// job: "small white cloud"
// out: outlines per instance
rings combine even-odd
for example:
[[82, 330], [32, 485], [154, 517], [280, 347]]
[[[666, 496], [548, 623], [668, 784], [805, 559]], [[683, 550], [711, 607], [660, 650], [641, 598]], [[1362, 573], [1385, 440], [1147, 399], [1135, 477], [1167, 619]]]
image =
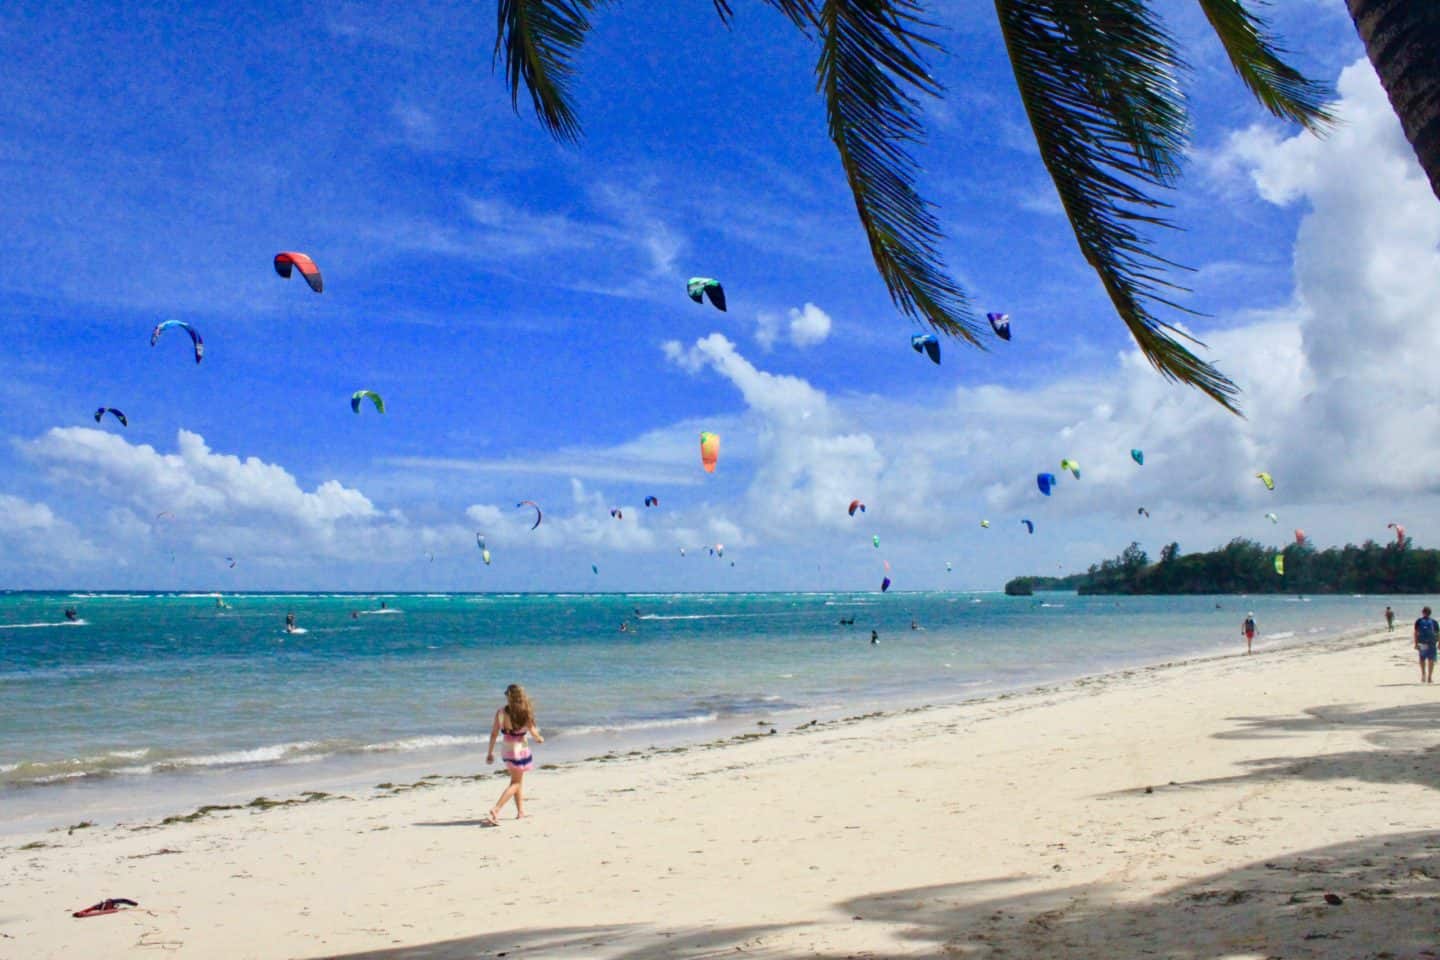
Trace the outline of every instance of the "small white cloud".
[[782, 331], [788, 334], [788, 339], [794, 346], [802, 348], [816, 345], [825, 341], [830, 334], [832, 323], [830, 316], [815, 304], [808, 302], [801, 308], [791, 308], [788, 312], [788, 326], [785, 318], [771, 312], [762, 312], [756, 317], [755, 341], [768, 353], [782, 336]]
[[832, 323], [830, 316], [813, 303], [808, 302], [800, 309], [793, 308], [789, 311], [790, 321], [789, 329], [791, 342], [798, 347], [806, 347], [816, 345], [826, 340], [830, 334]]

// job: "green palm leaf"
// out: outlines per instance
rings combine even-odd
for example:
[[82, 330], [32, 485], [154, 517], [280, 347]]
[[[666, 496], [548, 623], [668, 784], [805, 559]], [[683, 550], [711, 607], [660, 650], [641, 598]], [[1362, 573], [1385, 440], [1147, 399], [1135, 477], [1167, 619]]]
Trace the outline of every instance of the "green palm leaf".
[[[806, 31], [817, 22], [813, 0], [762, 0], [768, 5], [780, 11], [798, 27]], [[732, 15], [730, 0], [712, 0], [721, 18], [728, 25]]]
[[1241, 0], [1197, 0], [1225, 48], [1234, 68], [1258, 100], [1275, 116], [1298, 123], [1315, 133], [1323, 133], [1334, 121], [1334, 117], [1324, 106], [1331, 93], [1324, 85], [1313, 82], [1281, 60], [1282, 51], [1267, 38], [1265, 21], [1249, 12]]
[[818, 19], [822, 51], [816, 70], [825, 96], [830, 136], [837, 148], [875, 261], [893, 300], [902, 312], [943, 332], [978, 344], [978, 327], [970, 315], [964, 292], [950, 279], [938, 248], [943, 236], [931, 206], [918, 194], [914, 182], [915, 163], [905, 144], [921, 141], [924, 132], [916, 94], [939, 95], [942, 90], [926, 70], [920, 51], [938, 49], [938, 44], [921, 31], [933, 26], [918, 17], [921, 7], [915, 0], [823, 0]]
[[573, 61], [590, 27], [588, 13], [605, 0], [497, 0], [498, 28], [494, 59], [498, 61], [503, 50], [506, 82], [516, 111], [522, 82], [530, 94], [534, 108], [543, 125], [558, 139], [573, 142], [579, 139], [581, 127], [570, 101], [569, 84], [574, 75]]
[[1170, 224], [1158, 213], [1167, 205], [1151, 196], [1153, 188], [1169, 186], [1177, 174], [1185, 140], [1185, 109], [1174, 78], [1182, 64], [1166, 34], [1142, 0], [994, 0], [1020, 93], [1040, 150], [1083, 253], [1146, 358], [1167, 378], [1194, 386], [1237, 414], [1235, 385], [1176, 338], [1199, 342], [1153, 314], [1154, 303], [1179, 308], [1167, 295], [1178, 288], [1163, 275], [1172, 264], [1155, 253], [1140, 232], [1141, 227]]

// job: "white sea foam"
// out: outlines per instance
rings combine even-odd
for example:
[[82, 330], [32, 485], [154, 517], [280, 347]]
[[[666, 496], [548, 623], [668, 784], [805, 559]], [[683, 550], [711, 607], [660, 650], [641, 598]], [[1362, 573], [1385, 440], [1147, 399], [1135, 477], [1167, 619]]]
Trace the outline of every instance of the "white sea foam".
[[88, 621], [81, 618], [72, 621], [68, 620], [55, 622], [39, 622], [16, 624], [0, 625], [0, 630], [29, 629], [51, 627], [76, 627], [89, 625]]
[[712, 712], [705, 714], [688, 717], [622, 722], [611, 724], [581, 725], [564, 728], [563, 732], [568, 736], [587, 735], [602, 733], [625, 733], [645, 730], [678, 728], [716, 722], [720, 714]]

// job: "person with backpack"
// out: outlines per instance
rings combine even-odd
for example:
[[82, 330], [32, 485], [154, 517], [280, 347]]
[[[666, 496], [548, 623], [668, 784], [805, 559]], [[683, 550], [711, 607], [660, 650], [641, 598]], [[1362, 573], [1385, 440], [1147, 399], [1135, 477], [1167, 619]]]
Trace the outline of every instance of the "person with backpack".
[[1440, 625], [1431, 615], [1431, 608], [1427, 606], [1422, 609], [1422, 616], [1414, 623], [1414, 646], [1418, 653], [1421, 678], [1422, 683], [1433, 683], [1433, 672], [1437, 655], [1437, 643], [1440, 643]]

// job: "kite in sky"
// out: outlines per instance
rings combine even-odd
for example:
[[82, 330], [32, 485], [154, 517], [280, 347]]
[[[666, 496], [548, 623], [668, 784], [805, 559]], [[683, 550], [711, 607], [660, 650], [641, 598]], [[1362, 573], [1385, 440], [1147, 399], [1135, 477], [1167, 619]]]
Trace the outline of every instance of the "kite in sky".
[[866, 512], [866, 507], [864, 503], [857, 499], [853, 499], [848, 506], [848, 512], [849, 516], [853, 517], [858, 509], [862, 513]]
[[110, 413], [117, 420], [121, 423], [122, 427], [128, 427], [128, 421], [124, 413], [117, 409], [112, 407], [99, 407], [94, 414], [94, 418], [97, 423], [101, 422], [105, 413]]
[[993, 312], [987, 313], [987, 318], [995, 333], [1002, 339], [1007, 341], [1011, 340], [1010, 321], [1008, 314]]
[[708, 297], [712, 305], [722, 312], [726, 311], [725, 295], [721, 283], [713, 278], [690, 278], [687, 285], [687, 294], [695, 303], [702, 303], [705, 297]]
[[535, 530], [541, 523], [543, 516], [540, 506], [532, 500], [523, 500], [516, 504], [517, 508], [528, 505], [534, 509], [536, 514], [535, 522], [530, 529]]
[[658, 506], [659, 502], [658, 498], [652, 495], [644, 497], [644, 507], [651, 507]]
[[1029, 534], [1033, 535], [1034, 531], [1034, 525], [1032, 521], [1028, 519], [1022, 519], [1020, 522], [1027, 527]]
[[1080, 467], [1077, 461], [1065, 457], [1060, 463], [1060, 469], [1070, 471], [1075, 478], [1079, 479], [1081, 475], [1080, 471]]
[[1386, 528], [1395, 530], [1397, 543], [1403, 545], [1405, 537], [1405, 530], [1404, 526], [1397, 523], [1389, 523]]
[[1047, 496], [1051, 495], [1052, 489], [1057, 483], [1056, 477], [1052, 474], [1046, 473], [1037, 474], [1036, 482], [1041, 493]]
[[1130, 452], [1131, 458], [1139, 465], [1144, 465], [1144, 455], [1142, 450], [1138, 449], [1132, 448]]
[[1267, 490], [1274, 491], [1275, 485], [1272, 476], [1267, 472], [1262, 472], [1255, 473], [1255, 477], [1260, 480], [1265, 486]]
[[350, 403], [353, 412], [358, 414], [363, 400], [369, 399], [378, 413], [385, 414], [385, 404], [383, 398], [374, 391], [366, 389], [357, 391], [353, 394]]
[[934, 333], [912, 334], [911, 341], [912, 348], [918, 353], [924, 352], [934, 364], [939, 365], [941, 361], [940, 356], [940, 345], [938, 339]]
[[1137, 515], [1142, 515], [1149, 519], [1150, 513], [1145, 507], [1141, 507], [1137, 509]]
[[150, 340], [151, 347], [155, 346], [162, 333], [168, 329], [177, 327], [186, 331], [192, 340], [195, 359], [197, 365], [203, 360], [204, 348], [203, 340], [199, 332], [188, 322], [175, 320], [167, 320], [155, 325]]
[[311, 257], [303, 253], [295, 252], [282, 252], [275, 255], [274, 262], [274, 267], [278, 275], [287, 279], [291, 277], [293, 268], [298, 269], [312, 290], [317, 293], [321, 293], [323, 289], [323, 280], [319, 269]]
[[718, 462], [720, 439], [718, 435], [707, 431], [700, 434], [700, 450], [703, 469], [708, 473], [714, 473]]

